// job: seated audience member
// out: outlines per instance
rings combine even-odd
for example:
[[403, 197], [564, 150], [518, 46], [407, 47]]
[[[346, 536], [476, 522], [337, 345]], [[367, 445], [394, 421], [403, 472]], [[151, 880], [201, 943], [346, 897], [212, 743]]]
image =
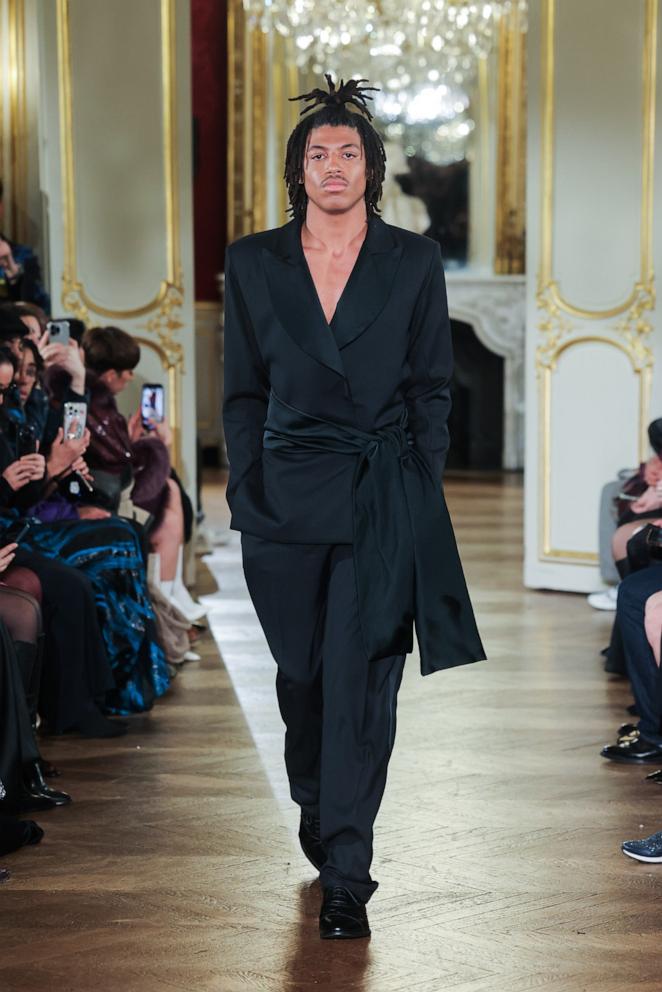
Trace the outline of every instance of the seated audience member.
[[90, 403], [88, 418], [92, 440], [86, 457], [94, 476], [107, 472], [115, 481], [116, 486], [127, 491], [133, 483], [130, 496], [132, 503], [156, 517], [149, 533], [150, 550], [160, 558], [159, 568], [161, 591], [192, 622], [201, 618], [207, 610], [192, 599], [183, 582], [184, 515], [182, 491], [171, 471], [169, 452], [172, 436], [167, 422], [151, 422], [151, 431], [143, 427], [140, 409], [127, 421], [118, 410], [115, 398], [128, 384], [140, 359], [140, 348], [130, 335], [115, 327], [89, 329], [83, 338]]
[[631, 686], [639, 719], [638, 725], [626, 724], [619, 729], [617, 743], [603, 748], [602, 755], [611, 760], [628, 763], [659, 763], [662, 759], [662, 678], [660, 672], [660, 633], [662, 629], [662, 614], [659, 607], [662, 590], [662, 560], [652, 560], [650, 565], [628, 575], [619, 585], [616, 619], [625, 658], [626, 670]]
[[37, 346], [32, 338], [26, 337], [23, 341], [23, 349], [19, 360], [14, 382], [17, 388], [20, 407], [24, 415], [25, 422], [35, 436], [41, 443], [44, 437], [49, 414], [49, 408], [48, 397], [41, 385], [41, 373], [43, 369], [43, 361]]
[[[15, 486], [10, 492], [0, 490], [0, 522], [9, 525], [17, 514], [27, 514], [36, 521], [22, 540], [22, 549], [39, 553], [41, 564], [37, 572], [40, 576], [46, 567], [53, 569], [52, 558], [88, 576], [90, 584], [88, 600], [95, 602], [102, 629], [93, 624], [91, 637], [102, 637], [106, 647], [100, 654], [111, 666], [113, 679], [104, 689], [100, 706], [108, 712], [126, 714], [150, 709], [155, 699], [166, 691], [170, 682], [165, 656], [157, 635], [154, 612], [148, 593], [145, 568], [139, 536], [131, 524], [95, 507], [81, 506], [51, 493], [53, 479], [66, 479], [73, 469], [85, 478], [87, 467], [81, 457], [89, 440], [89, 432], [80, 440], [65, 439], [61, 428], [46, 458], [47, 478], [40, 477], [36, 484], [18, 472], [24, 459], [17, 459], [3, 433], [0, 421], [0, 470], [16, 473]], [[0, 379], [8, 374], [7, 366], [14, 356], [0, 351]], [[68, 729], [61, 718], [51, 713], [49, 723], [58, 733]], [[22, 385], [22, 396], [29, 398], [28, 387], [34, 388], [34, 381], [29, 379]], [[98, 722], [99, 728], [113, 734], [117, 725]], [[88, 729], [94, 722], [90, 717]]]
[[642, 527], [642, 522], [656, 518], [662, 508], [662, 419], [650, 422], [648, 429], [649, 440], [654, 453], [635, 475], [624, 484], [622, 488], [626, 495], [636, 496], [636, 499], [617, 501], [619, 509], [617, 523], [617, 528], [612, 541], [612, 551], [617, 570], [622, 579], [630, 573], [627, 558], [627, 547], [629, 539]]
[[36, 304], [48, 313], [50, 309], [50, 298], [43, 285], [39, 260], [34, 251], [28, 246], [15, 243], [2, 234], [4, 185], [0, 177], [0, 299], [4, 298], [13, 301], [24, 301]]

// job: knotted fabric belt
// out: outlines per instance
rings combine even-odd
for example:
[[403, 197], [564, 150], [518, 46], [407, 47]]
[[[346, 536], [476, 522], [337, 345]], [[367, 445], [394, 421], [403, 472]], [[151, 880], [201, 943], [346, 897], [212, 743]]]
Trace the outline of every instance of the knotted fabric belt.
[[398, 422], [372, 432], [310, 415], [285, 403], [271, 392], [263, 439], [264, 448], [275, 450], [308, 450], [357, 456], [353, 485], [353, 547], [360, 621], [365, 651], [370, 661], [412, 651], [415, 622], [423, 674], [480, 660], [485, 657], [473, 614], [443, 494], [435, 482], [425, 460], [409, 439], [406, 409]]

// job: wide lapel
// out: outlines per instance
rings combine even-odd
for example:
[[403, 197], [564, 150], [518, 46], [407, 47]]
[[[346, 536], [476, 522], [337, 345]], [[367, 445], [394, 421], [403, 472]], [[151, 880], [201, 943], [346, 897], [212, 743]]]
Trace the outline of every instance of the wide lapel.
[[385, 307], [391, 294], [403, 248], [396, 240], [387, 225], [379, 217], [372, 217], [369, 222], [367, 235], [354, 269], [337, 306], [331, 325], [338, 348], [343, 348], [358, 337], [374, 322]]
[[346, 376], [334, 336], [325, 318], [306, 263], [300, 239], [300, 223], [294, 220], [278, 230], [273, 249], [263, 249], [263, 262], [270, 296], [277, 317], [283, 328], [304, 352], [314, 359], [341, 376]]

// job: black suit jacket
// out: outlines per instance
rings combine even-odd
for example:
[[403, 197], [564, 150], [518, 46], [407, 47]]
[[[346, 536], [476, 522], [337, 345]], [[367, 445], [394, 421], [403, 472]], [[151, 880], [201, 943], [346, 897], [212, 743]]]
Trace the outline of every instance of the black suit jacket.
[[263, 433], [270, 388], [287, 404], [323, 419], [337, 421], [371, 432], [398, 421], [404, 406], [409, 414], [408, 428], [415, 447], [420, 451], [440, 486], [448, 443], [449, 381], [452, 371], [452, 349], [443, 270], [438, 243], [392, 226], [373, 216], [357, 260], [330, 325], [326, 321], [302, 248], [299, 222], [293, 221], [280, 228], [242, 238], [227, 249], [225, 276], [225, 381], [224, 426], [230, 469], [227, 497], [232, 513], [232, 528], [263, 538], [288, 543], [350, 543], [352, 539], [352, 486], [356, 457], [327, 452], [264, 450]]

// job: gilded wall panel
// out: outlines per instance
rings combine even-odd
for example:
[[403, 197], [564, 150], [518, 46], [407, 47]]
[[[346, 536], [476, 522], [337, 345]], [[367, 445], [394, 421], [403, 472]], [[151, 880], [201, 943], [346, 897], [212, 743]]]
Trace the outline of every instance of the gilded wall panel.
[[[167, 236], [163, 158], [164, 124], [159, 30], [160, 0], [114, 0], [113, 5], [101, 0], [69, 0], [69, 14], [73, 190], [76, 230], [76, 271], [89, 299], [105, 309], [137, 309], [156, 296], [167, 265]], [[118, 64], [117, 53], [121, 51], [123, 60]], [[153, 113], [145, 113], [146, 107], [154, 107]]]
[[586, 48], [589, 35], [595, 40], [595, 4], [587, 4], [581, 11], [566, 0], [544, 0], [541, 9], [540, 215], [537, 224], [539, 246], [536, 306], [537, 348], [538, 437], [535, 449], [539, 467], [538, 479], [527, 487], [537, 498], [538, 556], [542, 561], [589, 565], [597, 561], [597, 509], [600, 489], [621, 468], [634, 465], [647, 453], [646, 432], [653, 358], [649, 343], [655, 298], [652, 259], [653, 166], [655, 142], [657, 19], [658, 0], [642, 0], [628, 13], [614, 0], [608, 26], [601, 27], [599, 47]]
[[[556, 22], [554, 34], [555, 76], [553, 98], [556, 123], [554, 135], [553, 271], [563, 297], [582, 309], [603, 310], [626, 301], [639, 277], [641, 224], [639, 211], [631, 208], [642, 199], [642, 100], [645, 9], [639, 0], [632, 4], [632, 17], [618, 17], [621, 0], [603, 0], [604, 13], [597, 37], [594, 11], [591, 6], [567, 0], [556, 0]], [[586, 52], [599, 43], [599, 57], [587, 61]], [[596, 217], [604, 217], [606, 225], [596, 224]]]

